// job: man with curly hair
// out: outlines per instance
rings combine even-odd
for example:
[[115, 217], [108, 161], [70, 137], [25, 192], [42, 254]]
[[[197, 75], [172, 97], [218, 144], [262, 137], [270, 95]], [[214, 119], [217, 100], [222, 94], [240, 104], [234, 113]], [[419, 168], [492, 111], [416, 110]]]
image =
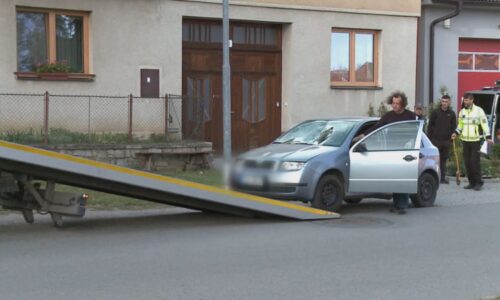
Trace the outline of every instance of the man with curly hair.
[[[374, 125], [365, 133], [355, 138], [357, 140], [361, 139], [365, 135], [385, 125], [401, 121], [416, 120], [417, 118], [415, 113], [407, 109], [408, 101], [405, 93], [398, 91], [394, 91], [387, 99], [387, 103], [391, 106], [392, 110], [384, 114], [378, 122]], [[395, 213], [402, 214], [406, 214], [406, 210], [409, 206], [409, 194], [403, 193], [394, 193], [393, 196], [393, 207], [390, 211]]]

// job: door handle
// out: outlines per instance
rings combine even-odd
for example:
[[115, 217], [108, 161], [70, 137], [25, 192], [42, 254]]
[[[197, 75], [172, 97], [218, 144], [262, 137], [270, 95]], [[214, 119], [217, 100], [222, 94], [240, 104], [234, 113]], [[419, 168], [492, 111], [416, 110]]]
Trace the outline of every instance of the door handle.
[[404, 160], [409, 162], [414, 160], [418, 158], [411, 155], [405, 155], [407, 156], [403, 157]]
[[425, 155], [423, 153], [419, 153], [419, 158], [422, 159]]

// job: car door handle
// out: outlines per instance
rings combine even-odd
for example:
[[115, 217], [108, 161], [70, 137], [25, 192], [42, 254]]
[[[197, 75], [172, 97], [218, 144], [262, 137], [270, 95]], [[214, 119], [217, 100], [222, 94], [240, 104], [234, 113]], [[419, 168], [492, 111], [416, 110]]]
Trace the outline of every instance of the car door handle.
[[405, 155], [407, 156], [403, 157], [404, 160], [409, 162], [414, 160], [418, 158], [411, 155]]
[[419, 153], [419, 157], [420, 159], [425, 157], [425, 155], [421, 153]]

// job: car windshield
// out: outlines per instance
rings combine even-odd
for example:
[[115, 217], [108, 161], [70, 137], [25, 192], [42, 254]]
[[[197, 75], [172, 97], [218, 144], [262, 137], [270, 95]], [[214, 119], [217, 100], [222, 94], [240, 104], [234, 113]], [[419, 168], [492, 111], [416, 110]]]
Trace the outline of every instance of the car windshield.
[[337, 120], [333, 121], [325, 120], [314, 120], [302, 123], [293, 128], [277, 139], [274, 143], [293, 144], [320, 145], [319, 144], [327, 146], [340, 146], [344, 141], [347, 135], [352, 129], [356, 123], [356, 121]]

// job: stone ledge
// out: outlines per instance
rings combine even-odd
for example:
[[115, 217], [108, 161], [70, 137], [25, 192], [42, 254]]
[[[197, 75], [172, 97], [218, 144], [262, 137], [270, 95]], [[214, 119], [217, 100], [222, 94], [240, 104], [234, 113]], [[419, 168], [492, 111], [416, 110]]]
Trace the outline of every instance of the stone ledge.
[[36, 147], [75, 156], [104, 162], [127, 167], [138, 168], [149, 170], [163, 170], [187, 169], [210, 168], [210, 156], [213, 152], [212, 143], [208, 142], [177, 142], [179, 143], [131, 144], [76, 144], [54, 145], [36, 145]]
[[176, 150], [189, 148], [190, 149], [196, 149], [196, 151], [207, 151], [208, 148], [212, 151], [212, 142], [178, 142], [174, 143], [166, 143], [144, 144], [75, 144], [53, 145], [36, 145], [34, 146], [42, 149], [58, 151], [63, 150], [82, 150], [86, 151], [93, 150], [137, 150], [150, 151], [150, 149], [161, 149], [161, 151], [176, 151]]

